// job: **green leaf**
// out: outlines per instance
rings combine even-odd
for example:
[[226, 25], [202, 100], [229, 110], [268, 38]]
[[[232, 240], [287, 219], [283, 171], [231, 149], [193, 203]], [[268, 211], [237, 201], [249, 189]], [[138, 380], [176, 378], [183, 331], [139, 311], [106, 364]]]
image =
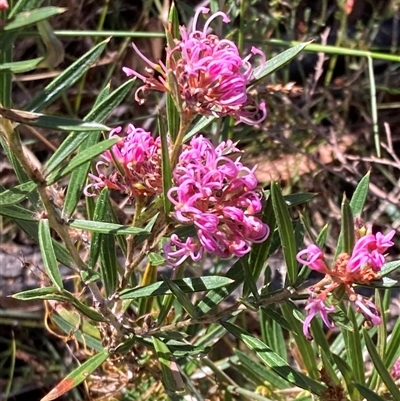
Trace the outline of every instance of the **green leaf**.
[[240, 368], [245, 367], [250, 372], [259, 377], [261, 383], [259, 384], [269, 383], [275, 388], [282, 390], [288, 387], [287, 381], [281, 378], [281, 376], [277, 375], [275, 371], [272, 371], [259, 364], [257, 361], [249, 357], [241, 351], [234, 349], [234, 352], [240, 362]]
[[6, 216], [11, 218], [13, 219], [30, 222], [37, 222], [34, 218], [33, 212], [27, 209], [21, 207], [19, 206], [14, 205], [10, 206], [2, 206], [0, 209], [0, 215]]
[[337, 247], [336, 256], [342, 252], [349, 254], [351, 254], [354, 247], [355, 240], [354, 225], [354, 219], [351, 208], [346, 196], [343, 196], [342, 206], [341, 211], [341, 230], [339, 238]]
[[[102, 120], [124, 99], [126, 95], [132, 88], [135, 79], [126, 82], [110, 94], [106, 92], [103, 96], [99, 95], [98, 101], [92, 110], [83, 120], [87, 120], [95, 118], [97, 120]], [[63, 210], [63, 214], [70, 217], [73, 213], [79, 201], [81, 193], [87, 179], [88, 173], [90, 168], [91, 162], [84, 163], [72, 172], [65, 199]], [[85, 137], [79, 148], [79, 153], [92, 146], [97, 143], [101, 132], [97, 132]], [[56, 156], [54, 153], [52, 164], [47, 163], [47, 170], [53, 165], [62, 162], [63, 158], [68, 157], [70, 153], [73, 147], [71, 141], [67, 139], [58, 150], [60, 151], [65, 142], [70, 145], [66, 149], [69, 153], [61, 152]]]
[[[52, 296], [50, 295], [58, 294], [58, 289], [55, 287], [39, 287], [41, 288], [37, 288], [17, 293], [12, 295], [13, 298], [26, 301], [31, 300], [39, 300], [44, 298], [42, 297]], [[67, 297], [65, 297], [66, 301]]]
[[199, 316], [205, 315], [218, 305], [234, 291], [244, 280], [243, 270], [242, 265], [242, 258], [240, 258], [228, 271], [225, 276], [232, 280], [231, 283], [216, 290], [212, 290], [201, 300], [197, 306]]
[[186, 142], [209, 125], [215, 120], [215, 117], [211, 116], [203, 116], [197, 121], [185, 136], [183, 140], [184, 144]]
[[47, 19], [55, 15], [63, 13], [67, 10], [66, 8], [54, 7], [43, 7], [36, 10], [22, 12], [16, 15], [14, 19], [6, 24], [3, 29], [6, 31], [18, 30], [19, 29], [30, 25], [35, 24], [40, 21]]
[[365, 202], [369, 191], [370, 172], [368, 172], [360, 181], [357, 186], [355, 190], [351, 199], [350, 204], [351, 210], [354, 217], [359, 217], [363, 211]]
[[297, 249], [293, 227], [286, 203], [285, 202], [280, 189], [276, 183], [271, 183], [271, 191], [272, 203], [276, 219], [283, 252], [287, 269], [290, 284], [295, 283], [297, 275], [298, 265], [296, 258]]
[[380, 280], [378, 280], [371, 282], [367, 285], [360, 283], [357, 285], [369, 288], [374, 288], [389, 289], [400, 288], [400, 282], [399, 280], [395, 280], [388, 277], [384, 277]]
[[267, 60], [265, 64], [260, 66], [255, 69], [254, 73], [255, 79], [250, 83], [253, 85], [265, 77], [273, 73], [282, 67], [296, 57], [299, 53], [303, 51], [305, 47], [311, 43], [310, 41], [295, 46], [289, 49], [288, 49], [269, 60]]
[[[93, 144], [91, 142], [93, 137], [97, 138], [99, 136], [95, 133], [92, 133], [89, 137], [83, 133], [73, 132], [67, 137], [48, 161], [45, 166], [47, 174], [51, 173], [54, 169], [70, 156], [72, 152], [74, 152], [83, 141], [86, 144], [81, 146], [85, 149]], [[97, 102], [93, 108], [83, 119], [83, 121], [95, 120], [96, 121], [101, 121], [108, 116], [111, 111], [120, 103], [133, 86], [134, 79], [126, 82], [98, 103]]]
[[0, 115], [10, 120], [21, 124], [63, 131], [70, 131], [72, 130], [80, 132], [87, 132], [99, 130], [110, 130], [107, 126], [95, 122], [85, 121], [63, 117], [42, 114], [13, 109], [0, 108]]
[[64, 314], [63, 316], [59, 315], [57, 310], [57, 313], [54, 313], [51, 318], [67, 335], [74, 333], [74, 336], [81, 344], [97, 351], [101, 351], [105, 348], [100, 340], [90, 335], [85, 332], [83, 326], [81, 331], [76, 329], [79, 324], [79, 319], [77, 315], [70, 315], [77, 317], [72, 323], [70, 321], [66, 320]]
[[35, 111], [45, 108], [59, 97], [81, 77], [98, 58], [103, 51], [109, 39], [99, 43], [79, 59], [66, 69], [56, 78], [49, 84], [26, 106], [26, 110]]
[[94, 221], [86, 220], [69, 220], [67, 223], [70, 227], [78, 229], [86, 230], [92, 232], [107, 234], [120, 235], [127, 235], [131, 234], [135, 235], [140, 234], [144, 235], [150, 233], [146, 229], [128, 226], [112, 223]]
[[[104, 221], [107, 213], [107, 206], [109, 202], [108, 199], [108, 191], [105, 187], [101, 192], [97, 200], [93, 216], [93, 220], [99, 222]], [[91, 242], [90, 247], [88, 264], [91, 268], [95, 266], [97, 262], [98, 258], [100, 254], [100, 243], [101, 233], [96, 232], [92, 232]]]
[[39, 243], [42, 257], [45, 268], [48, 275], [53, 284], [54, 284], [60, 292], [63, 288], [63, 284], [61, 275], [54, 250], [51, 236], [49, 223], [48, 219], [41, 219], [39, 222]]
[[295, 314], [300, 312], [295, 305], [295, 304], [287, 300], [286, 302], [280, 305], [282, 312], [284, 317], [290, 325], [294, 340], [297, 346], [303, 362], [306, 368], [309, 375], [315, 379], [319, 377], [319, 374], [316, 361], [316, 356], [311, 342], [307, 340], [305, 336], [304, 336], [302, 323], [295, 317]]
[[[188, 278], [172, 280], [182, 291], [186, 293], [203, 291], [207, 291], [224, 287], [234, 282], [229, 277], [215, 276], [205, 276], [207, 277]], [[165, 282], [158, 282], [147, 286], [130, 289], [126, 289], [120, 292], [120, 299], [134, 299], [143, 297], [164, 295], [173, 293]]]
[[184, 390], [184, 384], [181, 376], [179, 370], [178, 366], [174, 360], [172, 354], [167, 345], [160, 340], [153, 336], [153, 344], [161, 366], [162, 378], [163, 384], [168, 394], [173, 394], [180, 391]]
[[227, 331], [234, 335], [237, 338], [244, 342], [247, 347], [252, 350], [261, 361], [272, 369], [277, 374], [295, 386], [308, 390], [314, 394], [319, 395], [327, 388], [318, 382], [295, 370], [285, 361], [275, 353], [264, 343], [260, 340], [254, 337], [239, 327], [227, 322], [221, 321], [221, 325], [225, 327]]
[[82, 152], [77, 155], [66, 165], [56, 170], [47, 177], [47, 185], [51, 185], [67, 175], [81, 165], [91, 160], [97, 156], [103, 153], [110, 148], [119, 141], [119, 138], [113, 138], [101, 142], [94, 145], [86, 149]]
[[384, 362], [387, 369], [389, 370], [395, 362], [400, 355], [400, 319], [397, 319], [394, 327], [391, 333], [390, 340], [389, 338], [384, 358]]
[[37, 184], [32, 181], [28, 181], [0, 193], [0, 207], [5, 206], [12, 205], [26, 199], [27, 195], [37, 188]]
[[400, 268], [400, 260], [396, 260], [398, 261], [393, 261], [385, 263], [382, 267], [380, 271], [378, 273], [380, 277], [384, 277], [396, 270]]
[[364, 383], [365, 379], [365, 371], [363, 358], [362, 354], [361, 341], [359, 329], [353, 309], [349, 306], [347, 314], [352, 324], [353, 330], [352, 332], [344, 330], [342, 332], [346, 347], [346, 351], [347, 359], [349, 363], [353, 373], [355, 381], [360, 383]]
[[373, 391], [364, 385], [358, 383], [354, 383], [355, 386], [363, 397], [368, 401], [387, 401], [387, 399], [382, 398], [377, 394]]
[[106, 234], [100, 234], [100, 238], [99, 242], [100, 246], [100, 257], [101, 261], [100, 266], [100, 275], [105, 288], [106, 297], [109, 297], [114, 294], [118, 283], [117, 280], [117, 268], [118, 262], [117, 262], [115, 242], [114, 236]]
[[358, 397], [357, 396], [357, 391], [355, 387], [355, 380], [353, 372], [350, 366], [338, 355], [333, 352], [332, 351], [331, 355], [339, 370], [342, 375], [344, 380], [346, 383], [347, 389], [350, 396], [350, 400], [357, 400], [360, 398]]
[[175, 296], [179, 303], [186, 311], [190, 316], [192, 318], [196, 319], [197, 317], [197, 312], [195, 307], [192, 303], [189, 298], [186, 294], [174, 281], [169, 279], [166, 277], [162, 277], [164, 282], [165, 282], [173, 295]]
[[298, 193], [296, 194], [292, 194], [283, 196], [284, 200], [288, 207], [291, 207], [306, 203], [307, 202], [316, 196], [316, 194], [314, 193]]
[[168, 141], [168, 133], [166, 132], [161, 120], [159, 117], [158, 121], [158, 125], [161, 139], [162, 151], [162, 175], [163, 191], [164, 213], [168, 217], [172, 207], [172, 203], [168, 197], [168, 193], [172, 185], [172, 173]]
[[78, 385], [82, 382], [102, 364], [109, 356], [109, 351], [105, 349], [104, 350], [95, 355], [90, 358], [68, 375], [54, 388], [44, 397], [40, 401], [51, 401], [59, 397]]
[[389, 391], [394, 401], [400, 401], [400, 391], [397, 385], [393, 380], [389, 372], [385, 366], [377, 351], [375, 346], [372, 341], [367, 331], [363, 328], [363, 336], [364, 334], [365, 343], [374, 366], [382, 380], [385, 384]]
[[44, 59], [44, 57], [40, 57], [38, 58], [37, 58], [26, 60], [6, 63], [0, 64], [0, 73], [7, 72], [11, 72], [15, 74], [27, 72], [36, 69], [39, 63], [40, 64]]
[[11, 9], [8, 16], [8, 20], [12, 18], [23, 11], [29, 11], [34, 9], [40, 7], [44, 0], [19, 0]]

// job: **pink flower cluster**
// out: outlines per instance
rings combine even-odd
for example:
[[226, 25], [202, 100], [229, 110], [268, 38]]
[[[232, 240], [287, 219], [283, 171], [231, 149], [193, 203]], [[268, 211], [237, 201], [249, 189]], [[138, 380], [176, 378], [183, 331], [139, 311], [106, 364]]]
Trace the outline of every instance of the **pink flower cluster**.
[[393, 379], [397, 381], [398, 380], [400, 379], [400, 358], [398, 358], [392, 367], [391, 372], [390, 372]]
[[[147, 132], [140, 128], [136, 128], [130, 123], [124, 131], [124, 136], [112, 147], [110, 151], [106, 151], [102, 156], [103, 160], [96, 164], [97, 175], [89, 174], [89, 178], [93, 181], [83, 189], [86, 196], [94, 196], [101, 188], [106, 187], [124, 192], [133, 198], [139, 196], [149, 196], [162, 193], [161, 158], [161, 142], [160, 138], [154, 139], [149, 131]], [[123, 131], [121, 127], [117, 127], [111, 131], [109, 138], [115, 138]], [[112, 164], [113, 170], [108, 176], [102, 170]]]
[[[134, 44], [133, 46], [138, 55], [153, 69], [147, 69], [148, 75], [144, 76], [129, 68], [125, 67], [123, 69], [128, 76], [136, 76], [145, 83], [136, 93], [136, 99], [140, 104], [144, 101], [138, 97], [139, 93], [154, 90], [172, 92], [167, 78], [168, 71], [172, 71], [176, 80], [183, 107], [189, 119], [198, 114], [207, 115], [212, 115], [216, 117], [231, 116], [241, 122], [251, 125], [261, 123], [266, 117], [266, 110], [264, 102], [257, 104], [247, 93], [247, 87], [254, 77], [254, 70], [249, 61], [251, 54], [242, 59], [235, 43], [212, 34], [207, 34], [211, 21], [220, 16], [226, 24], [230, 21], [228, 16], [222, 12], [217, 12], [210, 17], [205, 24], [203, 30], [197, 30], [197, 23], [200, 13], [208, 13], [209, 9], [200, 6], [195, 15], [192, 28], [189, 33], [185, 27], [180, 27], [181, 40], [175, 40], [175, 48], [167, 47], [167, 64], [161, 62], [157, 65], [146, 58]], [[261, 55], [264, 64], [265, 62], [265, 55], [253, 46], [250, 53]], [[153, 76], [156, 70], [160, 74], [157, 79]]]
[[380, 311], [376, 305], [355, 292], [353, 285], [357, 283], [368, 284], [375, 280], [379, 279], [378, 273], [386, 261], [384, 254], [388, 248], [395, 244], [391, 241], [395, 233], [394, 229], [385, 235], [379, 232], [376, 234], [368, 234], [359, 238], [354, 246], [351, 256], [345, 253], [339, 254], [331, 270], [326, 264], [323, 251], [315, 245], [311, 245], [297, 254], [297, 260], [310, 268], [326, 275], [322, 282], [324, 285], [323, 289], [318, 285], [311, 289], [311, 294], [306, 309], [309, 313], [303, 324], [303, 330], [304, 334], [308, 339], [312, 339], [310, 332], [310, 324], [312, 320], [317, 314], [321, 315], [323, 321], [328, 328], [333, 328], [334, 324], [329, 318], [328, 314], [334, 312], [336, 308], [328, 301], [334, 290], [340, 287], [343, 287], [348, 296], [349, 300], [354, 303], [357, 311], [364, 315], [366, 322], [371, 325], [376, 325], [381, 323]]
[[251, 244], [264, 241], [269, 234], [269, 227], [265, 224], [255, 215], [261, 211], [262, 205], [254, 171], [244, 166], [235, 154], [238, 150], [232, 141], [223, 142], [215, 148], [209, 140], [200, 135], [192, 139], [189, 145], [184, 145], [173, 174], [175, 186], [169, 190], [168, 196], [174, 206], [173, 217], [182, 224], [194, 226], [197, 236], [180, 240], [178, 236], [174, 234], [164, 247], [165, 256], [169, 264], [173, 266], [179, 265], [189, 256], [195, 261], [199, 260], [205, 250], [222, 258], [234, 256], [240, 257], [248, 253], [251, 248]]

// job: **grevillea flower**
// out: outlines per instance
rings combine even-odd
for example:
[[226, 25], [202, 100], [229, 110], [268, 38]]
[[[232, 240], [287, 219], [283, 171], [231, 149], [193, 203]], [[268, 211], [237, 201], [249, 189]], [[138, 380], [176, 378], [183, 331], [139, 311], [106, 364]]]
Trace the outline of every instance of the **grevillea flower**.
[[[121, 191], [127, 193], [130, 197], [145, 196], [149, 196], [162, 193], [161, 158], [161, 143], [160, 138], [154, 139], [150, 133], [140, 128], [136, 128], [130, 123], [125, 130], [120, 140], [112, 147], [110, 151], [106, 151], [102, 156], [103, 161], [98, 162], [96, 166], [97, 175], [89, 174], [89, 178], [93, 181], [84, 190], [85, 195], [90, 196], [94, 196], [98, 190], [104, 187]], [[122, 127], [118, 127], [110, 132], [110, 138], [118, 137], [123, 132]], [[107, 176], [105, 171], [109, 165], [113, 166], [112, 172]]]
[[[220, 16], [226, 24], [231, 21], [223, 11], [215, 13], [209, 17], [202, 30], [197, 29], [197, 23], [200, 13], [205, 14], [209, 12], [208, 8], [200, 7], [196, 12], [193, 22], [192, 29], [188, 31], [186, 27], [180, 27], [181, 40], [175, 39], [174, 47], [166, 47], [166, 63], [155, 64], [145, 57], [133, 43], [134, 48], [137, 53], [151, 68], [145, 70], [149, 73], [145, 76], [127, 67], [122, 68], [128, 76], [136, 76], [145, 83], [137, 91], [135, 97], [139, 103], [143, 103], [143, 98], [138, 97], [141, 92], [145, 93], [149, 90], [154, 90], [171, 92], [170, 83], [168, 79], [168, 70], [174, 74], [183, 108], [189, 119], [198, 114], [207, 115], [212, 115], [216, 117], [231, 116], [241, 122], [251, 125], [261, 123], [266, 117], [265, 103], [257, 104], [247, 93], [247, 87], [254, 78], [254, 70], [249, 60], [252, 55], [260, 55], [265, 64], [265, 56], [259, 49], [252, 47], [251, 54], [242, 59], [235, 43], [226, 39], [221, 39], [215, 35], [207, 33], [212, 20]], [[154, 77], [154, 72], [158, 72], [158, 77]]]
[[[321, 273], [327, 273], [328, 269], [325, 262], [324, 257], [323, 251], [317, 246], [311, 243], [306, 249], [301, 251], [297, 254], [297, 258], [298, 262], [303, 264], [309, 267], [310, 269], [315, 270]], [[302, 258], [306, 255], [306, 259]]]
[[174, 236], [164, 247], [165, 256], [169, 264], [175, 266], [180, 264], [189, 256], [196, 261], [205, 250], [222, 258], [228, 258], [232, 256], [241, 257], [249, 252], [253, 243], [265, 241], [269, 233], [269, 228], [255, 215], [261, 211], [262, 205], [254, 172], [242, 164], [239, 157], [230, 158], [229, 153], [239, 151], [231, 141], [223, 142], [215, 149], [209, 140], [200, 135], [192, 139], [189, 145], [184, 145], [173, 173], [173, 179], [175, 186], [169, 190], [168, 197], [174, 206], [173, 217], [182, 224], [194, 226], [197, 237], [190, 237], [183, 241]]
[[312, 338], [310, 334], [310, 323], [317, 313], [320, 313], [324, 322], [329, 329], [333, 327], [332, 322], [328, 320], [327, 313], [334, 312], [334, 307], [327, 305], [325, 301], [330, 297], [334, 297], [334, 291], [340, 287], [347, 293], [349, 301], [353, 303], [357, 312], [361, 313], [364, 317], [367, 325], [371, 326], [380, 324], [382, 321], [381, 314], [378, 307], [374, 303], [355, 292], [353, 285], [357, 283], [368, 284], [380, 278], [377, 272], [381, 269], [385, 262], [385, 253], [389, 247], [395, 244], [391, 241], [396, 231], [392, 230], [386, 236], [379, 232], [376, 234], [367, 234], [358, 239], [352, 251], [351, 255], [344, 253], [338, 255], [331, 269], [326, 266], [323, 251], [315, 245], [310, 245], [304, 250], [300, 251], [297, 255], [297, 260], [312, 269], [325, 274], [325, 278], [319, 283], [311, 289], [311, 296], [305, 309], [309, 311], [309, 313], [303, 324], [303, 332], [307, 338]]
[[303, 332], [306, 338], [310, 340], [313, 338], [310, 333], [310, 325], [313, 318], [318, 314], [320, 314], [323, 321], [328, 328], [334, 328], [333, 322], [329, 319], [328, 314], [335, 311], [335, 307], [326, 305], [323, 299], [325, 297], [316, 297], [312, 294], [309, 299], [307, 304], [305, 310], [309, 311], [308, 315], [305, 320], [303, 326]]

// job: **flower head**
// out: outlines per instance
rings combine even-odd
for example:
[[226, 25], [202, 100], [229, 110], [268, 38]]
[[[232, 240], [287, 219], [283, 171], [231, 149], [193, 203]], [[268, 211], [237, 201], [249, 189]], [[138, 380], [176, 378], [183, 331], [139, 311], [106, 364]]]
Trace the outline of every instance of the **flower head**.
[[[142, 196], [149, 196], [162, 193], [161, 160], [161, 143], [160, 138], [154, 139], [150, 133], [140, 128], [136, 128], [130, 123], [125, 131], [125, 135], [110, 150], [105, 152], [102, 156], [103, 161], [98, 162], [96, 166], [97, 175], [89, 174], [89, 178], [93, 181], [85, 188], [84, 193], [88, 196], [93, 196], [97, 190], [105, 187], [122, 191], [126, 193], [131, 197]], [[122, 127], [118, 127], [110, 132], [110, 138], [117, 137], [122, 131]], [[108, 176], [102, 171], [110, 165], [114, 165], [114, 169]]]
[[[167, 77], [169, 70], [173, 72], [184, 111], [191, 117], [198, 114], [207, 115], [212, 115], [216, 117], [231, 116], [239, 121], [252, 125], [262, 122], [266, 116], [265, 103], [257, 104], [247, 93], [247, 87], [254, 77], [254, 70], [249, 60], [252, 55], [260, 55], [265, 64], [265, 55], [258, 49], [253, 47], [249, 56], [242, 58], [235, 43], [226, 39], [221, 39], [215, 35], [207, 33], [212, 20], [220, 16], [226, 24], [230, 21], [228, 16], [222, 12], [217, 12], [210, 16], [202, 30], [197, 29], [197, 23], [200, 13], [207, 14], [210, 10], [200, 6], [194, 17], [192, 28], [188, 31], [186, 27], [180, 27], [180, 40], [176, 39], [174, 47], [166, 47], [167, 61], [158, 65], [147, 59], [134, 44], [133, 47], [138, 54], [152, 68], [147, 70], [148, 74], [145, 76], [125, 66], [123, 70], [128, 76], [133, 75], [144, 81], [144, 85], [137, 90], [136, 97], [137, 102], [143, 103], [143, 99], [138, 98], [140, 93], [154, 90], [171, 92], [170, 84]], [[153, 77], [156, 70], [159, 74], [158, 78]]]
[[327, 306], [326, 301], [329, 297], [335, 298], [335, 290], [340, 289], [344, 289], [340, 293], [347, 293], [348, 300], [354, 304], [356, 311], [363, 315], [368, 326], [379, 325], [382, 321], [381, 314], [378, 307], [371, 301], [356, 293], [353, 286], [358, 283], [369, 284], [380, 278], [377, 272], [381, 269], [385, 261], [384, 253], [389, 247], [395, 244], [391, 241], [395, 233], [394, 230], [385, 235], [381, 233], [364, 235], [358, 239], [351, 254], [343, 253], [339, 254], [330, 269], [326, 265], [323, 251], [315, 245], [311, 245], [297, 254], [297, 260], [312, 269], [325, 274], [325, 278], [313, 287], [308, 305], [304, 308], [310, 312], [304, 322], [303, 329], [304, 334], [308, 339], [312, 338], [309, 331], [311, 321], [317, 313], [320, 313], [324, 322], [328, 327], [332, 328], [333, 323], [327, 318], [327, 313], [335, 311], [333, 306]]
[[347, 265], [347, 270], [350, 272], [354, 272], [362, 270], [369, 266], [375, 271], [379, 271], [385, 262], [385, 258], [383, 254], [387, 251], [388, 248], [395, 244], [391, 241], [395, 233], [394, 229], [386, 235], [383, 235], [380, 231], [376, 234], [369, 234], [362, 237], [357, 241], [353, 249], [351, 257]]
[[[193, 257], [188, 250], [188, 245], [198, 244], [203, 250], [223, 258], [234, 256], [241, 257], [249, 252], [253, 243], [265, 241], [269, 233], [269, 228], [255, 215], [261, 211], [262, 206], [254, 171], [246, 167], [240, 162], [240, 158], [230, 159], [228, 153], [239, 151], [230, 140], [215, 148], [209, 140], [200, 135], [192, 139], [189, 145], [184, 145], [183, 149], [173, 173], [173, 179], [175, 186], [169, 190], [168, 196], [174, 207], [173, 217], [182, 224], [191, 225], [195, 228], [198, 239], [186, 240], [185, 245], [178, 243], [175, 237], [164, 247], [166, 257], [170, 264], [175, 265], [181, 263], [182, 259], [176, 260], [177, 256]], [[178, 248], [186, 250], [176, 254]]]

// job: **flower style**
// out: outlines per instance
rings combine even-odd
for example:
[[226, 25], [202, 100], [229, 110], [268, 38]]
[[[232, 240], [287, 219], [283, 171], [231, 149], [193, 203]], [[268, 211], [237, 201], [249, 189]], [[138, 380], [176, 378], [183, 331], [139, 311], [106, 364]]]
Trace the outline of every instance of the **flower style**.
[[326, 275], [321, 282], [311, 289], [311, 294], [308, 305], [304, 308], [310, 312], [304, 321], [303, 328], [304, 335], [309, 339], [312, 338], [310, 334], [310, 323], [317, 313], [320, 313], [325, 325], [329, 328], [333, 328], [333, 324], [328, 318], [327, 314], [334, 311], [334, 307], [326, 304], [327, 298], [333, 294], [339, 287], [344, 288], [344, 292], [348, 294], [348, 298], [354, 305], [357, 312], [361, 313], [364, 317], [367, 325], [371, 326], [380, 324], [382, 321], [379, 309], [374, 303], [355, 292], [353, 285], [357, 283], [368, 284], [380, 278], [378, 274], [385, 262], [385, 253], [389, 247], [395, 244], [391, 241], [396, 231], [392, 230], [386, 236], [379, 232], [376, 234], [367, 234], [358, 239], [352, 251], [351, 255], [344, 253], [338, 255], [332, 268], [330, 270], [326, 265], [323, 251], [315, 245], [311, 245], [297, 254], [297, 260], [308, 267]]
[[[246, 88], [254, 78], [254, 70], [249, 61], [252, 55], [261, 55], [263, 64], [266, 56], [258, 49], [252, 46], [251, 54], [242, 59], [235, 43], [212, 34], [207, 34], [211, 21], [218, 17], [222, 17], [224, 23], [231, 22], [224, 12], [217, 12], [210, 16], [202, 30], [197, 29], [197, 23], [200, 13], [205, 14], [209, 12], [208, 8], [200, 7], [194, 17], [192, 29], [188, 31], [185, 27], [180, 27], [181, 40], [175, 39], [175, 46], [166, 48], [166, 63], [155, 64], [145, 57], [133, 43], [133, 46], [138, 55], [151, 67], [145, 70], [149, 73], [145, 76], [127, 67], [122, 69], [129, 76], [136, 76], [145, 83], [137, 91], [135, 97], [140, 104], [145, 101], [138, 96], [141, 92], [145, 93], [149, 90], [154, 90], [171, 92], [171, 84], [167, 74], [171, 71], [174, 75], [183, 107], [189, 119], [198, 114], [211, 115], [216, 117], [231, 116], [238, 121], [251, 125], [261, 123], [266, 117], [265, 103], [258, 104], [248, 96]], [[159, 73], [158, 78], [154, 77], [154, 72]]]
[[194, 260], [198, 260], [205, 250], [222, 258], [234, 256], [240, 257], [250, 252], [252, 243], [263, 242], [269, 234], [269, 227], [254, 215], [261, 211], [262, 205], [254, 172], [242, 164], [239, 157], [233, 160], [229, 157], [231, 152], [238, 152], [236, 146], [230, 141], [224, 142], [215, 148], [209, 140], [200, 135], [192, 139], [189, 145], [184, 145], [183, 149], [173, 173], [174, 186], [168, 191], [168, 196], [174, 207], [173, 217], [179, 222], [185, 225], [193, 225], [198, 237], [190, 237], [181, 242], [176, 235], [164, 246], [165, 257], [170, 265], [175, 266], [179, 265], [189, 256]]
[[[150, 133], [140, 128], [136, 128], [130, 123], [125, 130], [125, 136], [120, 139], [110, 150], [105, 152], [102, 156], [103, 160], [96, 164], [97, 175], [89, 174], [89, 178], [93, 181], [83, 189], [86, 196], [94, 196], [97, 191], [104, 187], [122, 191], [126, 193], [133, 198], [139, 196], [149, 196], [162, 193], [161, 158], [161, 142], [160, 138], [154, 139]], [[116, 138], [122, 131], [122, 127], [117, 127], [111, 131], [109, 138]], [[113, 172], [107, 177], [101, 170], [111, 164], [115, 167]]]

